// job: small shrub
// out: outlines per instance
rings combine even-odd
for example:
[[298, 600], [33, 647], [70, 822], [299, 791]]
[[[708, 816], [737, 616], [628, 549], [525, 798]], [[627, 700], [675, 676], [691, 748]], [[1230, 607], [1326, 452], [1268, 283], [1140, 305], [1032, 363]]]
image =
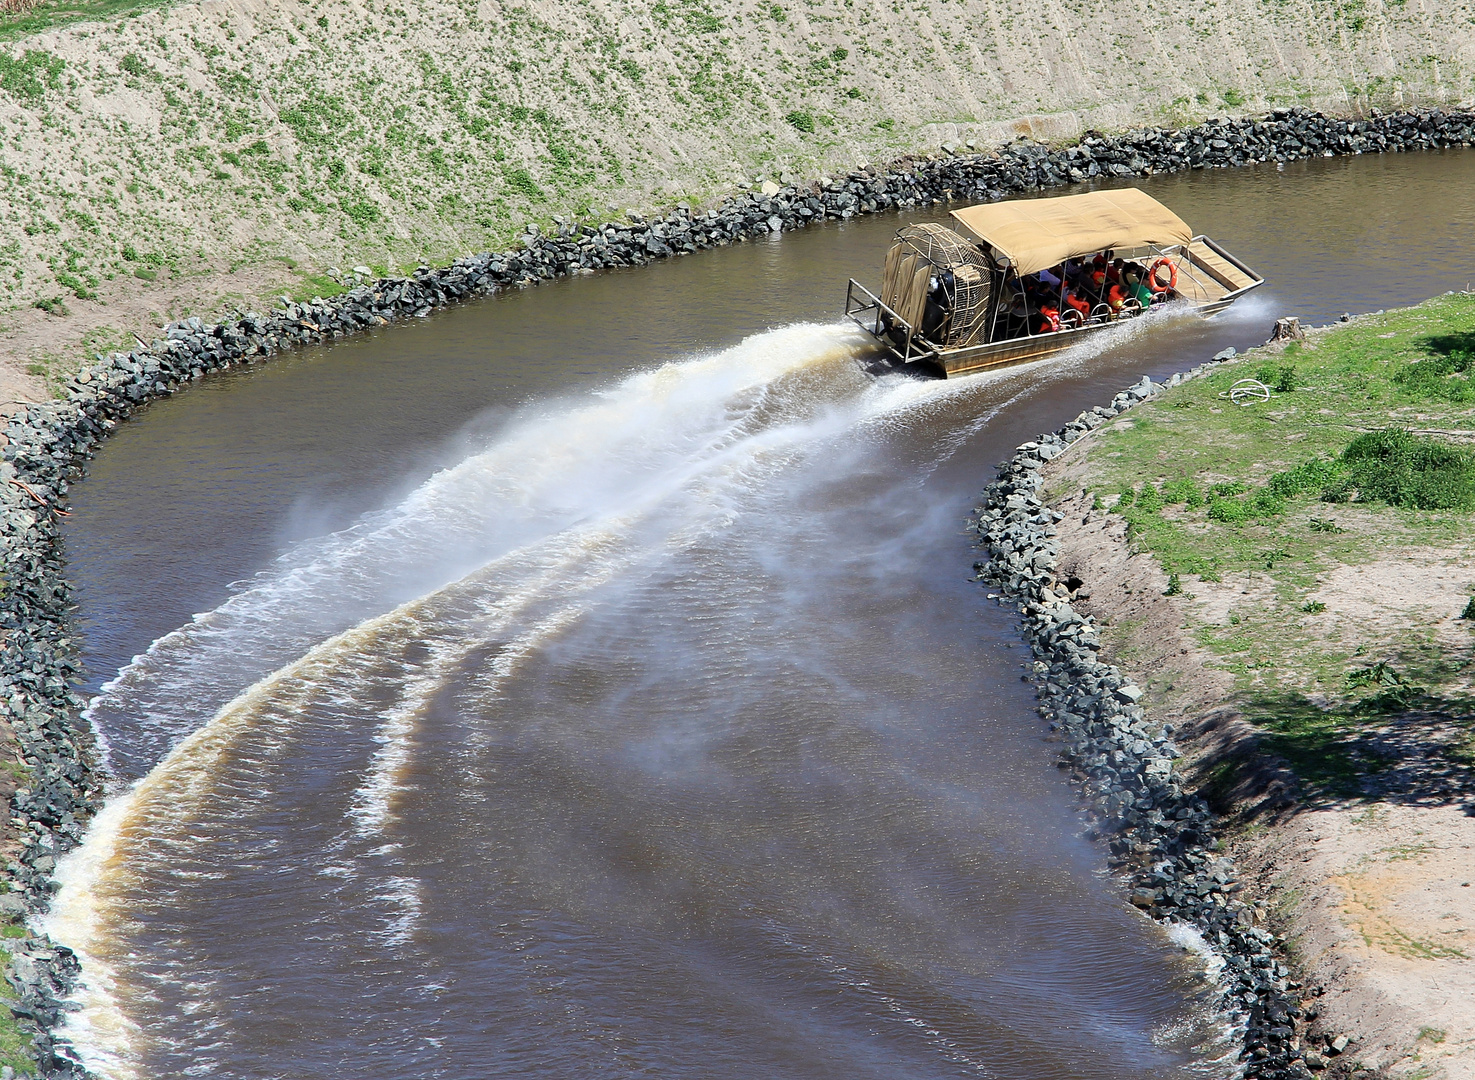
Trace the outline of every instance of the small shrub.
[[1465, 349], [1454, 349], [1448, 352], [1429, 356], [1408, 364], [1393, 375], [1393, 381], [1417, 396], [1444, 400], [1456, 403], [1465, 403], [1475, 399], [1475, 385], [1469, 378], [1470, 370], [1475, 364], [1475, 353]]
[[812, 113], [806, 110], [794, 110], [787, 114], [786, 121], [794, 128], [805, 133], [815, 133], [815, 121]]
[[1183, 594], [1184, 591], [1182, 587], [1179, 574], [1175, 572], [1169, 575], [1167, 587], [1164, 591], [1163, 596], [1174, 596]]
[[1309, 519], [1309, 528], [1314, 532], [1337, 534], [1345, 533], [1345, 529], [1337, 525], [1335, 521], [1315, 517]]
[[65, 304], [61, 296], [51, 298], [43, 298], [35, 300], [34, 307], [54, 316], [66, 316], [70, 314], [69, 310]]
[[17, 99], [33, 104], [39, 103], [48, 90], [59, 87], [65, 64], [64, 60], [44, 51], [27, 49], [19, 58], [14, 58], [0, 50], [0, 89]]
[[503, 169], [505, 180], [512, 191], [534, 201], [543, 201], [547, 196], [525, 167], [513, 167]]
[[1318, 614], [1325, 611], [1326, 607], [1324, 602], [1309, 600], [1302, 604], [1300, 610], [1309, 614]]
[[777, 4], [771, 4], [768, 9], [769, 16], [774, 22], [783, 23], [788, 19], [784, 8]]
[[73, 274], [61, 270], [54, 275], [58, 283], [71, 290], [78, 299], [88, 299], [95, 298], [96, 293], [89, 288], [88, 284]]
[[1187, 477], [1164, 483], [1161, 490], [1163, 503], [1169, 505], [1181, 503], [1192, 509], [1200, 507], [1204, 504], [1203, 494], [1193, 479]]
[[132, 271], [133, 276], [138, 279], [147, 282], [155, 281], [157, 277], [157, 271], [150, 269], [139, 267]]
[[129, 75], [137, 77], [144, 77], [151, 71], [138, 55], [130, 52], [120, 60], [118, 66], [120, 70]]
[[1406, 680], [1386, 661], [1379, 661], [1366, 667], [1348, 672], [1346, 676], [1346, 685], [1349, 690], [1373, 686], [1392, 687], [1407, 686]]
[[1342, 457], [1360, 500], [1378, 499], [1399, 507], [1424, 510], [1475, 510], [1475, 453], [1395, 429], [1384, 429], [1357, 436], [1344, 451]]
[[1278, 497], [1288, 499], [1322, 488], [1340, 476], [1343, 470], [1341, 464], [1334, 459], [1314, 458], [1290, 470], [1273, 475], [1267, 483], [1265, 490]]
[[1251, 516], [1247, 504], [1239, 499], [1221, 497], [1212, 497], [1209, 503], [1207, 515], [1210, 520], [1228, 524], [1240, 524], [1248, 520]]
[[895, 122], [893, 118], [888, 117], [876, 122], [873, 126], [874, 128], [887, 131], [893, 130], [895, 126]]
[[830, 57], [833, 61], [838, 62], [844, 61], [849, 55], [848, 50], [844, 47], [837, 46], [830, 52]]
[[1472, 596], [1461, 613], [1460, 618], [1466, 620], [1475, 620], [1475, 596]]
[[366, 227], [378, 221], [381, 215], [378, 207], [373, 203], [366, 200], [360, 200], [343, 207], [344, 213], [360, 227]]

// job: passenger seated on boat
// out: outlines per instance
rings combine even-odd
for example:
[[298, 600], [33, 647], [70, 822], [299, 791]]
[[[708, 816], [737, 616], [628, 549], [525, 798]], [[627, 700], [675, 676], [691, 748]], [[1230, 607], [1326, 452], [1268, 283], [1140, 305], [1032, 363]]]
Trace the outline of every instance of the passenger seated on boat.
[[1120, 282], [1109, 285], [1105, 301], [1113, 314], [1120, 314], [1123, 306], [1129, 295], [1127, 288]]
[[1031, 333], [1036, 334], [1045, 334], [1059, 331], [1061, 327], [1060, 314], [1059, 309], [1048, 303], [1042, 303], [1031, 322]]
[[1109, 286], [1107, 275], [1109, 264], [1102, 256], [1098, 256], [1093, 262], [1087, 281], [1087, 291], [1095, 297], [1099, 303], [1104, 301]]
[[1067, 288], [1063, 294], [1063, 299], [1066, 306], [1080, 313], [1083, 318], [1088, 318], [1092, 307], [1091, 303], [1074, 288]]
[[1135, 298], [1140, 304], [1144, 311], [1151, 307], [1155, 296], [1144, 283], [1141, 269], [1130, 266], [1126, 269], [1125, 278], [1129, 295]]
[[1036, 275], [1043, 292], [1048, 295], [1058, 296], [1062, 285], [1062, 279], [1057, 272], [1061, 269], [1057, 266], [1054, 270], [1048, 269], [1042, 270]]

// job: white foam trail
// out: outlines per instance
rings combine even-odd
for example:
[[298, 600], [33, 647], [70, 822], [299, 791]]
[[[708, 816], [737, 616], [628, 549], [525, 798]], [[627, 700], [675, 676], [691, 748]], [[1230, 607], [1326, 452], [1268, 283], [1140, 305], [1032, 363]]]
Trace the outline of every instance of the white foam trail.
[[374, 899], [391, 905], [392, 913], [386, 921], [386, 927], [381, 933], [382, 940], [391, 947], [409, 944], [418, 924], [423, 904], [419, 882], [412, 878], [400, 876], [387, 878], [385, 890], [376, 895]]
[[[1193, 1065], [1193, 1070], [1207, 1076], [1243, 1075], [1244, 1067], [1237, 1059], [1243, 1041], [1240, 1036], [1244, 1021], [1216, 1010], [1218, 1019], [1211, 1039], [1197, 1048], [1199, 1060]], [[1222, 954], [1210, 944], [1196, 928], [1180, 923], [1171, 923], [1166, 927], [1167, 939], [1193, 956], [1207, 979], [1224, 991], [1231, 985], [1225, 976], [1227, 962]], [[1178, 1034], [1170, 1030], [1159, 1032], [1159, 1039], [1164, 1041]]]
[[[392, 509], [366, 517], [350, 529], [298, 545], [219, 607], [160, 639], [104, 686], [86, 713], [91, 721], [122, 712], [131, 716], [130, 753], [158, 760], [179, 739], [241, 689], [325, 637], [435, 589], [530, 541], [640, 498], [643, 484], [665, 480], [684, 463], [710, 460], [752, 434], [771, 406], [774, 383], [807, 366], [828, 367], [850, 393], [863, 381], [857, 370], [843, 370], [860, 341], [835, 327], [797, 326], [756, 336], [725, 352], [641, 372], [579, 402], [545, 405], [511, 420], [487, 448], [437, 473]], [[114, 768], [117, 754], [102, 722], [105, 761]]]
[[1186, 924], [1172, 922], [1167, 929], [1167, 936], [1174, 944], [1196, 956], [1202, 965], [1205, 975], [1216, 980], [1225, 967], [1225, 960], [1203, 937], [1198, 930]]
[[[1033, 382], [1029, 367], [944, 384], [897, 377], [867, 381], [849, 361], [858, 339], [831, 326], [775, 330], [722, 353], [635, 374], [589, 399], [542, 408], [510, 423], [486, 449], [434, 475], [395, 507], [336, 535], [302, 545], [224, 604], [158, 641], [108, 686], [93, 707], [138, 716], [160, 737], [161, 761], [129, 789], [116, 795], [57, 872], [62, 888], [42, 928], [82, 957], [83, 980], [60, 1035], [72, 1041], [87, 1067], [104, 1080], [134, 1080], [141, 1032], [128, 1020], [118, 977], [103, 954], [132, 847], [156, 821], [186, 822], [211, 798], [224, 757], [248, 732], [282, 750], [325, 688], [373, 680], [364, 660], [387, 638], [429, 645], [374, 735], [375, 749], [345, 811], [353, 838], [371, 839], [389, 828], [412, 756], [416, 725], [449, 674], [474, 648], [513, 632], [480, 675], [481, 689], [494, 689], [543, 645], [582, 615], [595, 592], [645, 559], [659, 564], [670, 547], [684, 547], [724, 529], [743, 509], [743, 498], [834, 437], [895, 424], [1005, 379]], [[403, 874], [379, 897], [399, 897], [387, 940], [408, 941], [419, 913]], [[197, 842], [171, 834], [150, 837], [160, 851]], [[206, 710], [210, 693], [226, 700]]]
[[73, 1044], [95, 1075], [116, 1080], [137, 1080], [139, 1074], [132, 1063], [139, 1030], [119, 1002], [116, 973], [94, 953], [93, 944], [105, 939], [103, 907], [93, 902], [92, 889], [118, 855], [119, 835], [130, 809], [127, 798], [109, 801], [90, 823], [84, 843], [60, 860], [54, 876], [60, 889], [47, 915], [39, 921], [38, 930], [57, 935], [71, 946], [82, 966], [83, 976], [69, 999], [81, 1008], [67, 1015], [62, 1026], [62, 1036]]

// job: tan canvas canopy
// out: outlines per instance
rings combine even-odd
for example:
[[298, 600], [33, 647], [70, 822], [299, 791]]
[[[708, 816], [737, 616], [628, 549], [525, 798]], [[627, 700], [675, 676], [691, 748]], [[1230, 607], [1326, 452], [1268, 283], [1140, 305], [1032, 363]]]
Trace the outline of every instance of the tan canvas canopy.
[[1127, 188], [1045, 199], [1020, 200], [973, 206], [952, 212], [952, 217], [1004, 256], [1019, 274], [1028, 274], [1055, 266], [1065, 259], [1106, 250], [1191, 243], [1193, 235], [1188, 226], [1164, 205], [1138, 189]]

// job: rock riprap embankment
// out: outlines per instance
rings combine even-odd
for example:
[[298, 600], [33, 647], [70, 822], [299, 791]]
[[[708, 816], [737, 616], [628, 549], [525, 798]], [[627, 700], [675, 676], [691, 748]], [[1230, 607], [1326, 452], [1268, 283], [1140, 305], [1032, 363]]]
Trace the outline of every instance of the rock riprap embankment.
[[[90, 733], [77, 717], [83, 704], [71, 688], [77, 657], [66, 628], [69, 603], [56, 517], [85, 459], [130, 410], [215, 371], [254, 362], [290, 347], [333, 339], [507, 287], [649, 261], [859, 214], [959, 200], [983, 200], [1092, 179], [1347, 154], [1406, 151], [1468, 145], [1475, 139], [1475, 113], [1425, 108], [1350, 121], [1290, 108], [1259, 119], [1212, 121], [1187, 129], [1145, 129], [1114, 137], [1092, 133], [1075, 146], [1059, 150], [1023, 140], [990, 153], [947, 153], [856, 170], [843, 178], [737, 193], [707, 211], [681, 204], [663, 215], [597, 225], [558, 220], [551, 236], [532, 226], [515, 249], [460, 259], [449, 266], [373, 281], [367, 268], [355, 268], [340, 296], [283, 305], [267, 315], [250, 312], [210, 325], [195, 317], [171, 324], [148, 346], [99, 358], [66, 381], [61, 399], [30, 406], [10, 419], [0, 477], [0, 544], [5, 584], [0, 600], [0, 708], [12, 724], [28, 777], [10, 801], [20, 844], [8, 871], [12, 892], [0, 896], [0, 913], [35, 913], [49, 904], [55, 860], [75, 846], [101, 797]], [[1184, 840], [1207, 827], [1203, 805], [1180, 793], [1170, 812], [1138, 790], [1171, 792], [1172, 776], [1147, 736], [1129, 686], [1093, 667], [1077, 682], [1044, 681], [1046, 694], [1063, 693], [1061, 722], [1068, 737], [1101, 741], [1084, 769], [1121, 785], [1106, 793], [1121, 814], [1141, 817], [1117, 843], [1145, 844], [1150, 831], [1164, 828]], [[1280, 977], [1262, 949], [1264, 932], [1229, 916], [1221, 868], [1204, 845], [1191, 846], [1139, 884], [1156, 912], [1220, 912], [1219, 922], [1203, 922], [1212, 944], [1232, 931], [1231, 964], [1245, 956], [1244, 986], [1261, 987]], [[3, 939], [15, 958], [7, 977], [21, 998], [11, 1009], [33, 1034], [40, 1068], [50, 1076], [82, 1075], [49, 1037], [77, 968], [72, 954], [40, 937]], [[1030, 618], [1057, 665], [1095, 639], [1089, 625], [1069, 613], [1058, 592], [1030, 591], [1050, 576], [1054, 555], [1042, 531], [1040, 544], [1000, 558], [1019, 575]], [[1045, 512], [1032, 503], [1029, 460], [1042, 461], [1092, 424], [1099, 411], [1039, 442], [999, 484], [1011, 485], [985, 529], [1034, 527]], [[1282, 1007], [1261, 1004], [1254, 1031], [1263, 1031], [1264, 1060], [1285, 1062]], [[1127, 760], [1155, 771], [1134, 788], [1121, 779]]]
[[1094, 833], [1108, 841], [1113, 865], [1127, 874], [1130, 902], [1161, 922], [1192, 928], [1224, 963], [1216, 973], [1225, 1013], [1243, 1025], [1245, 1076], [1265, 1080], [1304, 1078], [1325, 1065], [1325, 1057], [1300, 1043], [1307, 1023], [1316, 1017], [1277, 949], [1277, 939], [1264, 925], [1265, 909], [1238, 898], [1240, 885], [1233, 863], [1220, 856], [1209, 805], [1181, 785], [1173, 765], [1180, 756], [1170, 726], [1151, 722], [1139, 703], [1145, 693], [1114, 665], [1099, 659], [1100, 636], [1092, 618], [1076, 611], [1070, 602], [1084, 583], [1057, 578], [1057, 525], [1063, 518], [1041, 500], [1041, 468], [1090, 431], [1165, 388], [1196, 377], [1235, 354], [1232, 349], [1159, 385], [1146, 378], [1056, 431], [1020, 446], [985, 492], [972, 523], [989, 558], [976, 564], [980, 580], [997, 587], [999, 600], [1016, 604], [1034, 657], [1031, 669], [1051, 732], [1061, 745], [1061, 762], [1081, 784], [1091, 806]]

